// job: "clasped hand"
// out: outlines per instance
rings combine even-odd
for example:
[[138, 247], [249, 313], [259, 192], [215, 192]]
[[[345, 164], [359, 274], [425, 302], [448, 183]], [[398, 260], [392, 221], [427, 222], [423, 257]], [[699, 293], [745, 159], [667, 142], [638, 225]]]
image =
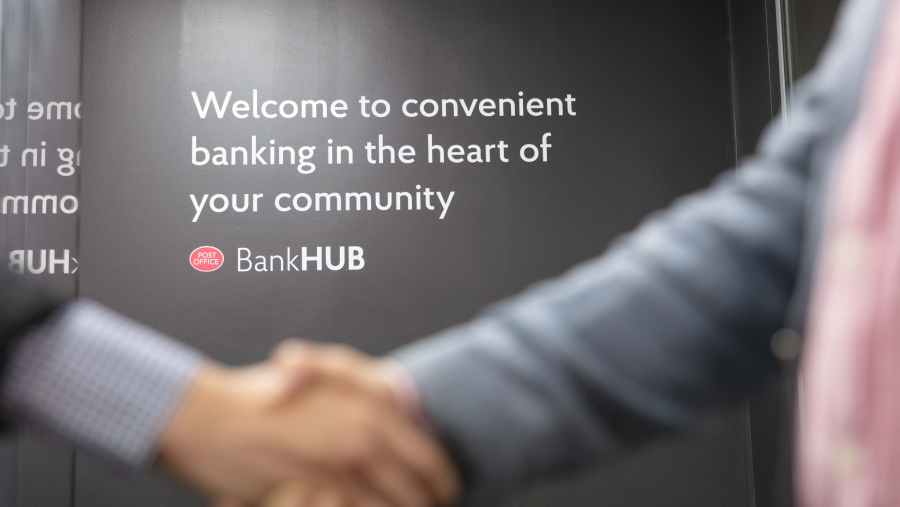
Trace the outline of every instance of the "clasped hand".
[[218, 507], [422, 507], [449, 506], [456, 501], [460, 488], [456, 470], [441, 445], [405, 413], [381, 374], [380, 362], [344, 347], [318, 345], [294, 340], [279, 345], [269, 362], [236, 370], [212, 363], [205, 365], [169, 423], [161, 441], [158, 460], [163, 468], [213, 499]]

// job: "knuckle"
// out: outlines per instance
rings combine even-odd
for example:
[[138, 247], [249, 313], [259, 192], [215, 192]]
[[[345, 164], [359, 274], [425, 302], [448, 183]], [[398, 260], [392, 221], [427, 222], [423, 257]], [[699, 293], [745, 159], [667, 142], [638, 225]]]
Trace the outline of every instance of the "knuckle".
[[339, 461], [338, 465], [342, 468], [353, 470], [359, 470], [367, 468], [374, 459], [376, 453], [374, 444], [372, 440], [364, 437], [357, 437], [347, 440], [346, 444], [339, 454]]
[[339, 364], [358, 364], [363, 356], [355, 349], [347, 345], [341, 344], [335, 344], [333, 345], [329, 345], [325, 351], [329, 358], [331, 360]]
[[376, 404], [364, 399], [360, 398], [354, 404], [351, 415], [352, 421], [357, 430], [369, 434], [373, 433], [379, 422], [380, 418], [380, 411]]
[[430, 477], [440, 477], [444, 472], [444, 468], [439, 460], [427, 453], [423, 458], [420, 465], [422, 472]]
[[421, 465], [421, 473], [431, 481], [439, 484], [442, 483], [444, 478], [448, 477], [450, 473], [440, 462], [433, 460], [426, 460]]
[[307, 343], [295, 338], [291, 338], [284, 340], [277, 345], [274, 351], [276, 356], [279, 355], [297, 355], [305, 353], [308, 351], [309, 347]]
[[332, 349], [330, 359], [334, 364], [342, 366], [349, 366], [354, 364], [357, 362], [356, 357], [356, 353], [346, 346], [337, 346], [333, 351]]

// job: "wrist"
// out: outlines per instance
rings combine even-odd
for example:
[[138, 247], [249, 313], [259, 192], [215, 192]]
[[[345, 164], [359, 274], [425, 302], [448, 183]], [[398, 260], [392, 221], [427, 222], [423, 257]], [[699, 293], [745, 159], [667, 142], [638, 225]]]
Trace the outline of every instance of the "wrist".
[[267, 478], [258, 474], [260, 450], [273, 447], [280, 448], [281, 443], [272, 437], [279, 430], [272, 420], [273, 410], [285, 401], [285, 394], [291, 392], [292, 378], [283, 374], [279, 369], [266, 365], [260, 365], [234, 369], [210, 361], [203, 365], [173, 417], [169, 421], [158, 448], [157, 463], [164, 469], [195, 488], [211, 496], [228, 495], [248, 501], [259, 497], [268, 485]]
[[391, 395], [395, 403], [406, 416], [420, 427], [433, 433], [433, 429], [424, 410], [420, 393], [414, 377], [399, 361], [391, 358], [385, 358], [380, 361], [378, 373]]
[[167, 468], [180, 468], [186, 450], [191, 448], [191, 444], [196, 442], [197, 436], [210, 430], [212, 421], [220, 421], [220, 415], [227, 413], [227, 406], [234, 402], [228, 369], [214, 362], [207, 361], [201, 367], [184, 397], [168, 422], [162, 434], [157, 451], [157, 462]]

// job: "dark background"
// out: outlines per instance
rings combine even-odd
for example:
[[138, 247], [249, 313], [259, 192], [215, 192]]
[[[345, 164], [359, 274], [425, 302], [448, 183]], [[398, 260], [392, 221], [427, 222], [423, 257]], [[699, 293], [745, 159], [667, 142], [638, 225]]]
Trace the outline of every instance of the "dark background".
[[[84, 102], [79, 292], [188, 342], [218, 359], [235, 365], [260, 360], [281, 339], [291, 335], [348, 343], [376, 355], [473, 316], [480, 308], [602, 252], [613, 237], [634, 227], [646, 213], [666, 206], [675, 197], [701, 187], [752, 150], [763, 125], [781, 108], [773, 0], [611, 0], [602, 2], [502, 1], [237, 1], [87, 0], [84, 5], [83, 85]], [[750, 401], [716, 415], [695, 436], [661, 443], [567, 479], [540, 485], [510, 500], [508, 505], [715, 506], [779, 505], [785, 503], [785, 434], [790, 422], [781, 384], [773, 386]], [[88, 462], [35, 450], [18, 458], [19, 505], [148, 506], [198, 505], [198, 500], [166, 479], [150, 473], [123, 484]], [[354, 146], [355, 165], [319, 167], [309, 176], [287, 167], [192, 167], [189, 136], [198, 135], [208, 145], [247, 145], [253, 135], [293, 145], [318, 144], [317, 162], [323, 162], [325, 139]], [[271, 199], [280, 192], [414, 191], [415, 184], [457, 193], [444, 221], [435, 213], [399, 211], [278, 213]], [[248, 97], [253, 87], [272, 99], [346, 99], [351, 112], [344, 120], [198, 120], [189, 91], [234, 91], [235, 99]], [[576, 97], [576, 117], [471, 118], [404, 118], [399, 111], [403, 99], [513, 97], [521, 90], [529, 97]], [[365, 248], [366, 266], [362, 271], [286, 273], [236, 273], [236, 249], [242, 245], [266, 254], [320, 245], [359, 245]], [[431, 132], [441, 144], [536, 143], [543, 132], [553, 132], [550, 163], [466, 164], [428, 165], [424, 137]], [[830, 26], [831, 5], [798, 0], [789, 6], [795, 72], [809, 68]], [[204, 213], [196, 224], [188, 194], [266, 193], [257, 214]], [[412, 143], [418, 152], [416, 164], [368, 165], [362, 145], [380, 134], [395, 146]], [[188, 253], [205, 244], [224, 250], [227, 265], [215, 273], [197, 273], [187, 264]], [[361, 95], [391, 101], [390, 118], [358, 118], [356, 99]]]
[[[80, 100], [81, 67], [81, 0], [5, 0], [0, 3], [0, 99], [5, 104], [11, 97], [17, 101], [14, 119], [0, 121], [0, 145], [8, 145], [11, 151], [7, 166], [0, 169], [0, 195], [78, 195], [79, 169], [70, 177], [58, 175], [56, 148], [79, 148], [79, 124], [77, 120], [27, 120], [28, 102], [62, 101], [76, 103]], [[73, 460], [70, 452], [51, 445], [30, 434], [0, 436], [0, 507], [61, 507], [71, 505]], [[78, 214], [0, 214], [0, 264], [5, 268], [9, 261], [9, 251], [36, 249], [35, 260], [39, 259], [41, 249], [54, 249], [59, 256], [67, 248], [72, 257], [78, 258]], [[76, 294], [78, 274], [64, 274], [57, 270], [56, 274], [22, 275], [68, 298]], [[47, 143], [47, 166], [22, 168], [20, 155], [24, 148], [39, 148], [42, 141]]]

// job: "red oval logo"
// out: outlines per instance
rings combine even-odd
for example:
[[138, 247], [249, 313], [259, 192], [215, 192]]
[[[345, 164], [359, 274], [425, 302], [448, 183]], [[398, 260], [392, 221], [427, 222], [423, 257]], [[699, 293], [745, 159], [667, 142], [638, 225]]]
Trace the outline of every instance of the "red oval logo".
[[217, 248], [209, 246], [204, 246], [196, 249], [190, 254], [190, 262], [193, 267], [199, 271], [208, 272], [214, 271], [221, 267], [224, 262], [224, 254]]

